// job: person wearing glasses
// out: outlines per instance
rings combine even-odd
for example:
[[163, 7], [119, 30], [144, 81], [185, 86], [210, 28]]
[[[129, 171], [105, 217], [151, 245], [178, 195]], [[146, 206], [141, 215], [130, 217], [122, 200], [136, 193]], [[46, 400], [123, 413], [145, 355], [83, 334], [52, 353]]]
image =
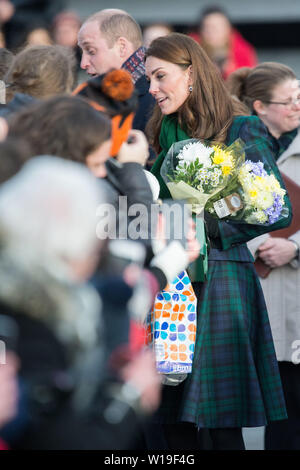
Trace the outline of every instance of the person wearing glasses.
[[[249, 241], [248, 246], [254, 257], [259, 257], [272, 269], [268, 277], [261, 279], [261, 283], [266, 301], [279, 368], [287, 407], [288, 419], [269, 424], [266, 428], [265, 437], [265, 446], [266, 450], [281, 449], [300, 449], [300, 309], [300, 280], [299, 257], [300, 231], [296, 231], [287, 238], [283, 238], [279, 235], [272, 237], [267, 233]], [[248, 107], [251, 113], [256, 114], [266, 126], [277, 156], [277, 164], [280, 170], [297, 184], [300, 185], [300, 136], [297, 132], [300, 120], [300, 90], [298, 81], [293, 71], [288, 67], [282, 64], [269, 62], [261, 64], [253, 69], [244, 68], [236, 71], [230, 77], [227, 82], [230, 92]]]

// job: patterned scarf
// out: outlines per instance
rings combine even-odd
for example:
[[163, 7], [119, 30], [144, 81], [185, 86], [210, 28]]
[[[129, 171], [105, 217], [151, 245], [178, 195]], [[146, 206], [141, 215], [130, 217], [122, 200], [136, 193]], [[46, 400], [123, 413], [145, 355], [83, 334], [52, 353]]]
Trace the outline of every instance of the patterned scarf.
[[126, 70], [131, 74], [134, 85], [139, 79], [140, 78], [145, 75], [145, 63], [144, 65], [145, 47], [141, 47], [135, 51], [124, 63], [121, 67]]

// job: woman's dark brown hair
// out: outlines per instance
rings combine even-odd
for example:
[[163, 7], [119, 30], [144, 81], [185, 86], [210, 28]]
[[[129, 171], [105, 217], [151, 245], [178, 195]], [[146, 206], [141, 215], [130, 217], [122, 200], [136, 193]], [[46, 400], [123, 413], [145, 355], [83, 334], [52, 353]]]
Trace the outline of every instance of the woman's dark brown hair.
[[[145, 60], [151, 56], [176, 64], [184, 70], [192, 65], [193, 89], [189, 96], [177, 112], [179, 124], [188, 134], [192, 138], [209, 139], [220, 142], [224, 142], [229, 128], [235, 114], [241, 114], [240, 110], [235, 101], [231, 97], [218, 71], [201, 46], [188, 36], [178, 33], [172, 33], [166, 36], [155, 39], [147, 50]], [[149, 121], [147, 128], [147, 133], [152, 144], [157, 151], [159, 148], [159, 136], [161, 124], [163, 116], [157, 104]]]
[[230, 93], [237, 99], [247, 107], [251, 114], [253, 111], [253, 103], [257, 100], [267, 103], [267, 102], [272, 100], [272, 95], [274, 88], [285, 81], [290, 79], [294, 80], [296, 77], [292, 69], [287, 66], [286, 65], [274, 62], [264, 62], [254, 68], [244, 67], [237, 70], [230, 75], [226, 81], [226, 85]]
[[9, 122], [9, 130], [8, 137], [24, 139], [30, 147], [33, 156], [49, 154], [86, 164], [86, 157], [100, 146], [104, 142], [110, 138], [111, 132], [111, 125], [110, 120], [104, 113], [97, 111], [88, 104], [84, 99], [78, 97], [58, 96], [57, 97], [32, 105], [12, 117]]

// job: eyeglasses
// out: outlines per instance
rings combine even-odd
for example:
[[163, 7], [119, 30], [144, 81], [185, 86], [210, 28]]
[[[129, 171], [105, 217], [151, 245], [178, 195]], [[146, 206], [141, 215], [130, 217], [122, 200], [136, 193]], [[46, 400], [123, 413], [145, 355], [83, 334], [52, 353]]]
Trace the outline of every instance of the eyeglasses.
[[276, 104], [286, 106], [293, 107], [291, 106], [296, 106], [300, 104], [300, 96], [294, 99], [290, 99], [290, 100], [285, 102], [269, 101], [264, 101], [265, 103], [272, 104]]

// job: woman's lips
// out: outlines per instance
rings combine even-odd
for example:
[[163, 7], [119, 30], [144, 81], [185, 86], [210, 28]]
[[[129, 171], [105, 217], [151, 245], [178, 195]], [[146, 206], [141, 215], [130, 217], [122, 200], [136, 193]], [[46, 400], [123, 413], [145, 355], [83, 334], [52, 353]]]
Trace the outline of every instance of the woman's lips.
[[157, 100], [158, 105], [159, 105], [163, 104], [166, 100], [168, 98], [164, 97], [166, 98], [161, 98]]

